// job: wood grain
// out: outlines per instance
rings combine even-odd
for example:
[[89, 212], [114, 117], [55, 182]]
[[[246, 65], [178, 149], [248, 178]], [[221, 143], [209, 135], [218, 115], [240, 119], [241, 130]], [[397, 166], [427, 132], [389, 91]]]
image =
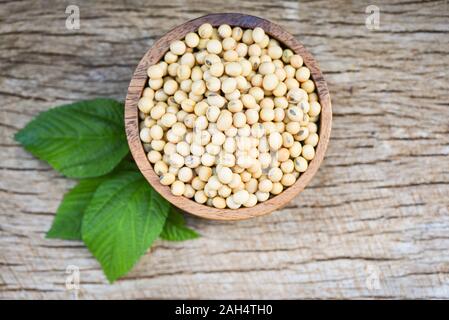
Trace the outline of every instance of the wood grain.
[[[132, 77], [125, 102], [125, 125], [128, 142], [131, 152], [140, 170], [150, 184], [168, 201], [185, 212], [204, 218], [215, 220], [242, 220], [261, 216], [272, 212], [285, 206], [305, 188], [316, 173], [322, 162], [329, 142], [332, 120], [331, 102], [328, 88], [317, 62], [298, 40], [280, 26], [261, 18], [250, 15], [231, 13], [210, 14], [184, 23], [173, 29], [156, 41], [143, 57], [139, 63]], [[268, 35], [278, 40], [284, 47], [289, 48], [303, 57], [304, 63], [311, 71], [311, 76], [315, 83], [318, 96], [322, 108], [319, 125], [319, 133], [320, 139], [316, 149], [316, 154], [314, 158], [309, 164], [307, 169], [293, 185], [276, 196], [251, 208], [240, 208], [236, 210], [228, 209], [219, 209], [200, 204], [183, 196], [176, 196], [172, 194], [169, 187], [161, 184], [157, 175], [147, 157], [139, 136], [139, 124], [137, 104], [148, 81], [147, 71], [148, 67], [160, 61], [168, 50], [171, 43], [175, 40], [182, 40], [188, 32], [196, 32], [203, 23], [209, 23], [216, 28], [224, 23], [234, 27], [236, 26], [253, 29], [257, 27], [263, 28]]]
[[[138, 1], [80, 1], [81, 29], [70, 31], [65, 28], [65, 3], [60, 1], [6, 1], [1, 2], [0, 19], [0, 168], [0, 298], [35, 299], [69, 299], [72, 295], [64, 289], [67, 265], [78, 265], [81, 272], [80, 299], [179, 298], [449, 298], [449, 93], [448, 76], [449, 54], [449, 11], [447, 1], [375, 1], [380, 10], [380, 29], [371, 31], [365, 27], [366, 8], [372, 1], [244, 1], [201, 0], [176, 2]], [[157, 242], [128, 276], [113, 285], [108, 284], [97, 262], [80, 242], [48, 240], [44, 238], [62, 196], [73, 184], [27, 153], [14, 142], [12, 135], [39, 112], [59, 104], [101, 96], [124, 99], [135, 66], [151, 45], [167, 31], [186, 21], [208, 13], [234, 11], [257, 15], [279, 24], [301, 41], [319, 62], [332, 95], [333, 117], [332, 137], [323, 164], [308, 187], [284, 209], [267, 216], [245, 221], [226, 223], [188, 217], [188, 224], [202, 234], [202, 239], [180, 243]]]

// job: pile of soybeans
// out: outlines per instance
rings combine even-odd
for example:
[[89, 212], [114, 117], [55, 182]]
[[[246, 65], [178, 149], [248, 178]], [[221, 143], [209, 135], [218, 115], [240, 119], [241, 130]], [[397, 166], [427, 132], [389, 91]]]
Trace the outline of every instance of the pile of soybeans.
[[149, 81], [138, 103], [140, 121], [140, 138], [147, 156], [162, 184], [170, 187], [174, 195], [190, 198], [197, 202], [221, 209], [228, 208], [252, 207], [278, 194], [295, 183], [299, 176], [308, 169], [308, 162], [315, 157], [315, 148], [319, 142], [318, 127], [321, 107], [309, 69], [303, 64], [303, 58], [270, 37], [260, 28], [243, 30], [239, 27], [224, 25], [214, 28], [209, 24], [202, 24], [196, 32], [188, 33], [184, 39], [172, 42], [163, 60], [148, 68]]

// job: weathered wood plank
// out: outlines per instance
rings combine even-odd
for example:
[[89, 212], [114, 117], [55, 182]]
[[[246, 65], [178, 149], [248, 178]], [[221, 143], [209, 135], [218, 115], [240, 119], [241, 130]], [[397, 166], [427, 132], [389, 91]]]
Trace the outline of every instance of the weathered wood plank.
[[[71, 298], [65, 290], [65, 267], [72, 264], [81, 268], [81, 298], [405, 298], [449, 298], [449, 120], [449, 90], [448, 77], [449, 55], [449, 7], [446, 1], [384, 1], [380, 2], [380, 29], [372, 32], [365, 27], [365, 9], [369, 2], [323, 1], [306, 2], [290, 1], [186, 1], [163, 4], [156, 1], [114, 1], [81, 2], [81, 30], [65, 30], [65, 3], [57, 1], [3, 1], [0, 13], [0, 133], [0, 298]], [[334, 118], [331, 140], [324, 163], [308, 188], [286, 208], [266, 217], [234, 223], [221, 223], [189, 218], [188, 223], [203, 235], [202, 239], [176, 244], [159, 241], [127, 277], [113, 285], [107, 284], [98, 264], [81, 243], [44, 239], [62, 195], [73, 184], [21, 149], [12, 139], [13, 134], [39, 112], [61, 103], [102, 96], [124, 99], [131, 75], [140, 58], [157, 38], [173, 27], [189, 19], [211, 12], [236, 12], [258, 15], [280, 24], [296, 36], [318, 60], [331, 90]], [[379, 287], [369, 285], [377, 274], [380, 278]]]

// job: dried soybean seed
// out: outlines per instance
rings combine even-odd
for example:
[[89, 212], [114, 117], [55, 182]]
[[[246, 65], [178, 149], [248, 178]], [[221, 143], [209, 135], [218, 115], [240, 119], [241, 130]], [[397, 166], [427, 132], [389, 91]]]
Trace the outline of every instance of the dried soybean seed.
[[200, 191], [196, 191], [194, 196], [194, 200], [198, 203], [202, 204], [206, 202], [207, 200], [207, 196], [206, 196], [204, 191], [202, 190], [198, 190]]
[[161, 184], [166, 186], [170, 185], [176, 180], [176, 176], [173, 174], [168, 172], [161, 175], [159, 182], [160, 180]]
[[252, 38], [254, 42], [259, 43], [263, 41], [265, 34], [264, 30], [262, 28], [258, 27], [256, 27], [252, 32]]
[[179, 180], [183, 182], [188, 182], [192, 180], [193, 176], [193, 172], [191, 168], [187, 167], [183, 167], [181, 168], [180, 168], [177, 175]]
[[306, 145], [312, 145], [310, 146], [314, 147], [318, 144], [319, 138], [318, 134], [314, 133], [310, 133], [309, 135], [304, 141]]
[[307, 144], [303, 146], [302, 153], [302, 157], [307, 160], [312, 160], [314, 158], [315, 154], [315, 150], [313, 146]]
[[273, 182], [279, 182], [282, 178], [283, 175], [282, 170], [276, 167], [274, 167], [270, 169], [268, 173], [268, 178]]
[[308, 111], [309, 116], [314, 117], [319, 115], [321, 111], [321, 107], [320, 103], [316, 101], [312, 101], [310, 104], [310, 108], [309, 113]]
[[199, 43], [200, 38], [199, 37], [196, 33], [192, 32], [191, 32], [187, 34], [185, 38], [185, 41], [188, 47], [193, 48], [197, 47]]
[[296, 71], [295, 75], [296, 79], [300, 82], [304, 82], [309, 79], [310, 75], [310, 70], [306, 67], [301, 67]]
[[185, 190], [185, 186], [184, 182], [177, 180], [176, 181], [172, 183], [171, 187], [171, 191], [173, 195], [178, 196], [184, 195], [183, 194]]
[[315, 88], [315, 85], [313, 81], [309, 79], [310, 80], [307, 80], [301, 84], [301, 88], [307, 92], [307, 93], [311, 93], [314, 92]]
[[295, 55], [290, 56], [289, 61], [290, 65], [295, 68], [297, 69], [301, 67], [302, 67], [303, 63], [303, 58], [299, 55], [295, 54]]
[[285, 174], [284, 174], [281, 180], [281, 184], [284, 186], [288, 187], [294, 184], [296, 180], [296, 178], [293, 174], [289, 173]]
[[226, 206], [226, 202], [224, 198], [220, 197], [217, 196], [212, 199], [212, 202], [213, 206], [219, 209], [224, 209]]
[[255, 194], [259, 202], [263, 202], [267, 200], [268, 200], [268, 199], [270, 195], [268, 192], [265, 192], [257, 191], [256, 194]]
[[206, 39], [211, 37], [213, 33], [213, 28], [211, 24], [207, 23], [205, 23], [200, 26], [198, 30], [198, 33], [201, 38]]
[[244, 203], [242, 204], [246, 207], [254, 207], [257, 203], [258, 199], [257, 199], [256, 195], [253, 194], [249, 194], [248, 200]]

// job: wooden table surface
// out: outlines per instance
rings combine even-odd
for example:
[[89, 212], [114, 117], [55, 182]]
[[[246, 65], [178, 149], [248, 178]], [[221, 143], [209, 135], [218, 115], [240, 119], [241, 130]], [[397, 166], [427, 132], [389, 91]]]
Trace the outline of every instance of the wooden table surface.
[[[80, 299], [129, 298], [449, 298], [449, 6], [446, 1], [375, 1], [380, 10], [379, 30], [371, 30], [365, 26], [367, 1], [225, 1], [221, 0], [177, 1], [21, 1], [5, 0], [0, 3], [0, 131], [0, 298], [41, 299], [71, 298], [71, 293], [65, 290], [66, 266], [77, 265], [81, 273]], [[188, 223], [202, 234], [202, 239], [179, 243], [157, 242], [128, 276], [112, 285], [108, 284], [97, 262], [80, 242], [49, 240], [44, 238], [62, 196], [74, 184], [31, 156], [14, 142], [12, 136], [39, 112], [56, 105], [101, 96], [124, 100], [131, 75], [140, 58], [157, 38], [176, 25], [207, 13], [236, 11], [257, 15], [279, 23], [298, 38], [318, 60], [330, 88], [334, 114], [333, 130], [325, 161], [309, 187], [284, 209], [264, 217], [236, 223], [213, 222], [189, 217]], [[67, 4], [77, 4], [80, 9], [80, 30], [68, 30], [65, 26]]]

